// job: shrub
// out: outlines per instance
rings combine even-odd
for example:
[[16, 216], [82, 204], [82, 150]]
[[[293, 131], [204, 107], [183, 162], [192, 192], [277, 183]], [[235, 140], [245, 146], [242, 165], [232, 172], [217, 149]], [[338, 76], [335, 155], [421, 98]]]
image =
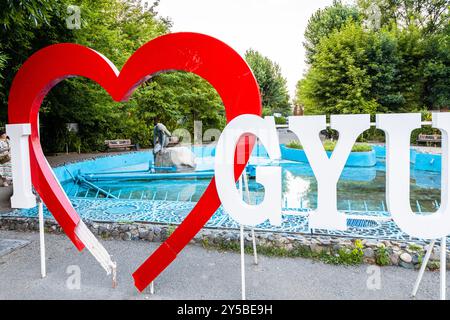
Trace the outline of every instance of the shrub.
[[384, 266], [388, 265], [390, 264], [390, 260], [389, 253], [388, 249], [383, 245], [384, 246], [379, 247], [375, 254], [375, 260], [377, 264], [377, 265]]
[[368, 152], [372, 151], [372, 146], [366, 143], [358, 143], [360, 144], [355, 144], [352, 148], [352, 152]]
[[283, 117], [275, 117], [275, 124], [278, 125], [283, 125], [287, 123], [286, 118], [282, 116]]
[[177, 227], [176, 225], [168, 225], [167, 230], [167, 237], [170, 237]]
[[286, 146], [286, 147], [294, 149], [303, 149], [302, 145], [298, 142], [296, 141], [293, 141], [289, 142]]
[[[358, 143], [360, 144], [355, 144], [352, 148], [352, 152], [368, 152], [372, 151], [372, 146], [366, 143]], [[325, 151], [333, 151], [335, 147], [337, 142], [329, 140], [325, 140], [323, 144]], [[297, 141], [290, 141], [286, 146], [286, 147], [294, 149], [298, 149], [302, 150], [303, 146]]]

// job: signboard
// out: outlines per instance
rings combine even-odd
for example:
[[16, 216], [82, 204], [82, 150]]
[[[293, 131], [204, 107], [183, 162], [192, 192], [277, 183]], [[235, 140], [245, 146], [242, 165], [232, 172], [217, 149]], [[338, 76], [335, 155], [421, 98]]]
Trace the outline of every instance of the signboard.
[[[228, 124], [219, 139], [216, 151], [215, 175], [202, 197], [184, 221], [171, 235], [133, 274], [136, 287], [142, 291], [168, 266], [211, 217], [221, 204], [233, 219], [244, 225], [254, 226], [267, 220], [274, 225], [281, 225], [281, 168], [269, 166], [256, 168], [256, 181], [264, 186], [266, 195], [263, 201], [257, 205], [249, 205], [243, 201], [236, 184], [248, 160], [257, 136], [272, 159], [280, 159], [279, 144], [273, 117], [261, 118], [261, 99], [257, 82], [245, 61], [231, 48], [219, 40], [198, 33], [173, 33], [153, 39], [135, 52], [119, 72], [107, 58], [91, 49], [75, 44], [56, 44], [40, 50], [26, 61], [15, 77], [9, 97], [9, 124], [6, 128], [11, 139], [14, 188], [12, 207], [28, 208], [36, 205], [31, 184], [63, 230], [80, 251], [86, 246], [108, 272], [115, 272], [115, 265], [107, 252], [83, 223], [54, 175], [43, 154], [38, 135], [38, 112], [45, 95], [59, 82], [69, 77], [82, 76], [98, 83], [118, 102], [126, 100], [138, 86], [152, 75], [169, 70], [181, 70], [197, 74], [213, 85], [223, 100]], [[395, 222], [406, 233], [414, 237], [433, 239], [447, 236], [450, 232], [448, 135], [450, 128], [450, 113], [434, 113], [432, 126], [442, 131], [442, 183], [441, 207], [436, 213], [429, 215], [418, 215], [412, 212], [409, 203], [409, 156], [411, 131], [421, 126], [421, 114], [381, 114], [376, 116], [376, 126], [385, 132], [387, 151], [386, 160], [387, 170], [386, 195], [388, 208]], [[318, 182], [318, 207], [309, 217], [310, 227], [333, 230], [346, 230], [346, 216], [337, 210], [336, 186], [352, 147], [359, 135], [370, 127], [370, 116], [365, 114], [353, 115], [331, 115], [331, 128], [339, 131], [339, 141], [329, 159], [318, 136], [326, 127], [326, 116], [289, 116], [289, 129], [298, 136]], [[248, 145], [241, 152], [235, 153], [238, 144]]]

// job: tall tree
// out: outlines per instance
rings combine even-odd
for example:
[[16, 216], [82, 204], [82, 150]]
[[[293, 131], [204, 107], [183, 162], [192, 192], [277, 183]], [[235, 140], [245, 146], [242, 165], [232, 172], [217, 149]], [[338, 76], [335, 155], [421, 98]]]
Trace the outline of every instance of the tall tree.
[[[81, 78], [71, 78], [60, 83], [51, 90], [44, 100], [41, 109], [41, 134], [44, 151], [55, 152], [64, 150], [65, 144], [69, 144], [72, 150], [79, 146], [83, 152], [102, 148], [104, 139], [129, 138], [145, 147], [150, 145], [153, 120], [156, 116], [174, 128], [179, 125], [193, 131], [193, 120], [203, 120], [204, 128], [214, 127], [220, 129], [225, 123], [222, 101], [217, 93], [208, 82], [192, 74], [179, 72], [155, 76], [137, 89], [129, 101], [121, 103], [114, 102], [104, 89], [89, 80]], [[0, 73], [2, 64], [6, 64], [1, 75], [5, 76], [1, 102], [2, 107], [1, 122], [6, 122], [6, 97], [13, 77], [22, 63], [34, 52], [50, 44], [65, 42], [73, 42], [90, 47], [105, 55], [120, 69], [126, 61], [140, 46], [158, 36], [170, 32], [171, 23], [168, 19], [159, 17], [157, 13], [157, 0], [149, 7], [144, 7], [140, 0], [78, 0], [74, 8], [71, 0], [29, 0], [19, 1], [7, 0], [8, 6], [14, 6], [4, 20], [1, 45], [7, 56], [0, 55]], [[79, 123], [79, 132], [75, 135], [69, 133], [65, 125], [70, 122]], [[75, 12], [79, 15], [81, 24], [74, 24], [66, 19]], [[6, 32], [6, 28], [13, 28]]]
[[[150, 128], [135, 110], [136, 104], [132, 97], [129, 102], [117, 103], [98, 85], [84, 78], [72, 78], [64, 81], [51, 90], [44, 101], [42, 108], [43, 139], [45, 150], [49, 152], [61, 151], [66, 143], [71, 143], [70, 138], [75, 139], [74, 144], [80, 144], [83, 151], [95, 150], [101, 148], [105, 139], [130, 138], [135, 142], [145, 146], [149, 146]], [[98, 0], [94, 2], [88, 0], [80, 0], [78, 4], [81, 17], [81, 24], [79, 29], [73, 29], [73, 42], [84, 45], [102, 53], [116, 65], [119, 70], [136, 49], [146, 42], [158, 36], [168, 32], [168, 25], [157, 18], [152, 10], [143, 10], [136, 1]], [[69, 122], [79, 123], [79, 131], [76, 137], [70, 137], [64, 125]]]
[[4, 123], [6, 119], [7, 94], [13, 78], [22, 63], [36, 50], [52, 43], [58, 42], [71, 41], [71, 30], [65, 29], [65, 22], [63, 16], [66, 7], [64, 1], [50, 0], [26, 0], [22, 1], [10, 0], [4, 0], [0, 2], [0, 64], [3, 68], [0, 67], [0, 77], [2, 80], [2, 85], [0, 85], [0, 121]]
[[317, 10], [309, 19], [306, 29], [304, 33], [305, 40], [303, 44], [306, 51], [306, 55], [307, 63], [312, 63], [317, 49], [316, 48], [322, 38], [326, 37], [334, 31], [339, 30], [350, 21], [358, 22], [361, 21], [361, 17], [357, 8], [344, 5], [338, 0], [334, 0], [332, 5], [325, 8]]
[[425, 47], [425, 53], [424, 58], [421, 63], [422, 73], [421, 71], [424, 81], [424, 96], [425, 104], [431, 109], [450, 108], [450, 23], [443, 32], [427, 37], [427, 44]]
[[145, 123], [152, 124], [155, 119], [165, 122], [169, 127], [176, 128], [183, 128], [191, 131], [194, 126], [194, 121], [202, 121], [204, 129], [215, 128], [222, 129], [226, 123], [222, 100], [213, 87], [206, 81], [200, 77], [191, 73], [179, 71], [156, 75], [151, 81], [144, 84], [142, 88], [136, 92], [135, 99], [131, 100], [136, 103], [136, 110]]
[[249, 65], [253, 72], [259, 85], [262, 98], [263, 110], [266, 114], [281, 113], [287, 116], [291, 111], [291, 105], [290, 105], [286, 79], [282, 75], [279, 65], [255, 50], [250, 49], [245, 52], [245, 59]]
[[7, 59], [8, 59], [7, 55], [3, 53], [0, 50], [0, 92], [2, 92], [3, 88], [3, 84], [4, 76], [2, 75], [2, 71], [5, 67], [7, 63]]
[[381, 17], [380, 21], [383, 26], [394, 24], [405, 29], [411, 26], [416, 26], [425, 33], [430, 34], [443, 30], [449, 22], [449, 12], [450, 0], [358, 0], [357, 3], [367, 19], [367, 10], [372, 7], [377, 7]]
[[[450, 65], [449, 60], [450, 35], [449, 22], [443, 1], [423, 1], [423, 7], [415, 0], [394, 1], [388, 0], [360, 1], [357, 9], [364, 14], [365, 20], [358, 21], [350, 20], [344, 25], [319, 39], [310, 68], [304, 77], [297, 85], [296, 102], [304, 105], [306, 113], [339, 113], [412, 112], [429, 109], [437, 109], [449, 106], [450, 84], [448, 78]], [[386, 5], [390, 8], [403, 8], [404, 14], [384, 12], [380, 20], [380, 25], [374, 28], [366, 23], [368, 6], [373, 8], [374, 4]], [[440, 17], [434, 17], [439, 11]]]
[[314, 62], [305, 78], [298, 84], [298, 101], [305, 106], [305, 113], [374, 113], [383, 109], [382, 99], [389, 99], [389, 87], [395, 77], [395, 66], [391, 63], [396, 60], [395, 53], [395, 43], [390, 33], [384, 33], [380, 36], [374, 32], [365, 32], [362, 26], [350, 23], [339, 31], [335, 31], [327, 37], [323, 38], [318, 46]]

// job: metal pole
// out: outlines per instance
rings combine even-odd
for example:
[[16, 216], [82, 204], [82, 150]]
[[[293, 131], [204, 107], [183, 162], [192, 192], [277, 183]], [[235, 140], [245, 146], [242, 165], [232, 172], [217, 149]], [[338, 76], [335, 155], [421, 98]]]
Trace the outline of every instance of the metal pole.
[[442, 300], [446, 300], [446, 237], [442, 237], [441, 239], [440, 258], [440, 299]]
[[[44, 226], [43, 204], [42, 200], [38, 196], [38, 212], [39, 228], [40, 250], [40, 255], [41, 273], [41, 277], [44, 278], [46, 277], [46, 264], [45, 255], [46, 257], [45, 248]], [[40, 118], [39, 111], [37, 117], [38, 136], [40, 137]]]
[[[246, 300], [246, 295], [245, 276], [245, 260], [244, 249], [245, 251], [244, 244], [244, 230], [243, 225], [240, 225], [240, 245], [241, 265], [241, 296], [242, 300]], [[242, 198], [243, 194], [242, 190], [243, 192], [242, 186], [243, 188], [242, 178], [242, 174], [239, 178], [239, 191]]]
[[252, 237], [253, 250], [254, 256], [254, 264], [257, 265], [258, 263], [257, 249], [256, 245], [256, 241], [254, 228], [251, 229]]
[[240, 241], [241, 261], [241, 288], [242, 300], [246, 300], [246, 295], [245, 276], [245, 265], [244, 246], [244, 240], [243, 225], [241, 225], [240, 228]]
[[38, 204], [38, 213], [39, 225], [40, 253], [41, 273], [41, 277], [44, 278], [46, 277], [46, 270], [45, 249], [44, 228], [43, 203], [41, 199], [39, 199]]
[[[257, 250], [256, 243], [256, 239], [254, 229], [253, 227], [251, 230], [252, 237], [252, 241], [254, 258], [254, 264], [257, 265], [258, 263]], [[243, 173], [244, 179], [244, 183], [246, 190], [247, 200], [249, 203], [250, 205], [250, 195], [248, 182], [248, 178], [246, 172]]]
[[418, 277], [417, 278], [411, 295], [414, 297], [416, 296], [419, 286], [421, 282], [422, 278], [427, 266], [431, 253], [434, 247], [435, 243], [436, 240], [434, 240], [430, 243], [425, 255], [420, 268]]
[[115, 265], [112, 269], [112, 288], [114, 288], [114, 290], [117, 286], [117, 266]]

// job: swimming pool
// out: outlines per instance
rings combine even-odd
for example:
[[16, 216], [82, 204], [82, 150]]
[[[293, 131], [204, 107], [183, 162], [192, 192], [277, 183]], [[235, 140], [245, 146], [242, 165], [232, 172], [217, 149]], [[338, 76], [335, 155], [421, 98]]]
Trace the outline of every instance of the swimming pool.
[[[55, 168], [54, 172], [78, 212], [83, 219], [95, 221], [144, 222], [179, 224], [195, 205], [209, 183], [214, 163], [214, 146], [192, 147], [197, 159], [197, 167], [196, 172], [200, 175], [171, 178], [154, 176], [150, 178], [149, 167], [154, 158], [150, 151], [135, 152], [97, 158], [92, 160], [69, 164]], [[338, 184], [338, 209], [346, 213], [348, 217], [348, 231], [311, 230], [308, 225], [307, 213], [316, 207], [317, 193], [317, 184], [310, 166], [307, 162], [298, 162], [283, 160], [270, 163], [282, 167], [283, 222], [281, 227], [272, 226], [267, 222], [258, 226], [256, 230], [268, 230], [278, 232], [312, 233], [342, 236], [407, 240], [413, 240], [398, 229], [387, 211], [385, 200], [385, 176], [384, 147], [375, 146], [377, 160], [375, 165], [370, 167], [345, 167]], [[411, 165], [411, 209], [419, 214], [437, 211], [440, 201], [440, 170], [419, 170], [416, 165], [418, 158], [430, 158], [421, 162], [436, 166], [435, 155], [420, 154], [412, 150]], [[264, 189], [253, 179], [255, 165], [266, 165], [270, 162], [262, 146], [256, 146], [246, 170], [249, 175], [250, 203], [258, 203], [264, 198]], [[206, 226], [214, 228], [240, 228], [220, 207]], [[29, 217], [36, 216], [36, 209], [13, 211], [14, 215]]]

